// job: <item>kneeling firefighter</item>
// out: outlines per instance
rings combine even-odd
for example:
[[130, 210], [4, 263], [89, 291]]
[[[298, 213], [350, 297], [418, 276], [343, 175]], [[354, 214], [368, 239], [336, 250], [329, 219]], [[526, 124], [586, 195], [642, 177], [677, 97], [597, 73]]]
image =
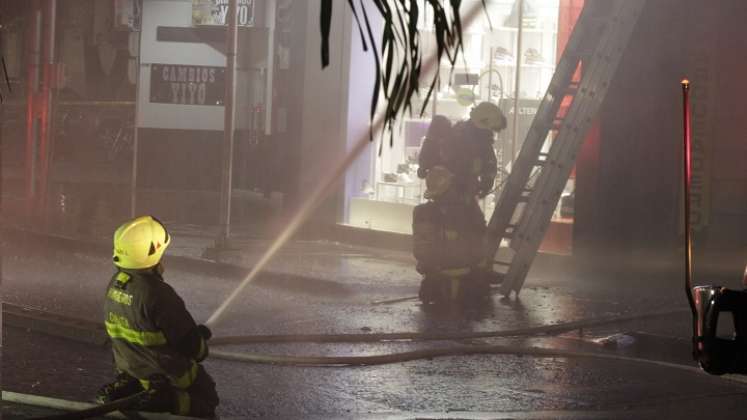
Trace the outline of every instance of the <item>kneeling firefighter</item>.
[[426, 189], [425, 197], [430, 201], [415, 207], [413, 215], [413, 250], [417, 263], [416, 270], [423, 275], [419, 295], [423, 304], [476, 301], [489, 297], [489, 285], [485, 276], [484, 239], [486, 224], [480, 213], [474, 214], [480, 208], [466, 204], [461, 193], [453, 188], [454, 175], [447, 169], [441, 166], [431, 168], [426, 177]]
[[106, 331], [111, 339], [116, 373], [116, 381], [101, 388], [96, 397], [97, 402], [104, 403], [143, 393], [131, 410], [162, 412], [206, 418], [213, 418], [219, 401], [213, 380], [200, 363], [208, 354], [207, 340], [212, 336], [210, 331], [205, 325], [197, 325], [174, 289], [163, 280], [163, 267], [161, 259], [171, 239], [163, 224], [151, 216], [143, 216], [125, 223], [115, 231], [113, 260], [117, 269], [107, 288], [104, 309]]

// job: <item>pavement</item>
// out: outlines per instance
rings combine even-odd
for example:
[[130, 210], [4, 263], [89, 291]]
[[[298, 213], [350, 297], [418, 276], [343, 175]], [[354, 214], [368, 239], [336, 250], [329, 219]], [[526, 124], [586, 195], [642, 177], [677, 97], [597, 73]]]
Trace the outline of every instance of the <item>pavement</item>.
[[[475, 310], [423, 308], [415, 298], [420, 280], [409, 252], [347, 244], [330, 240], [296, 239], [286, 245], [213, 327], [215, 336], [383, 334], [399, 333], [448, 334], [481, 333], [548, 326], [583, 320], [617, 318], [621, 321], [575, 329], [558, 334], [492, 338], [379, 341], [356, 343], [261, 343], [220, 346], [220, 350], [289, 356], [365, 356], [466, 346], [499, 345], [598, 353], [628, 357], [623, 359], [497, 355], [449, 356], [373, 366], [343, 367], [309, 367], [249, 364], [209, 358], [205, 367], [215, 377], [221, 397], [220, 418], [357, 418], [695, 418], [707, 415], [716, 418], [744, 418], [743, 403], [747, 388], [738, 378], [713, 377], [698, 371], [689, 357], [690, 314], [687, 309], [681, 279], [658, 275], [629, 277], [577, 272], [570, 258], [539, 255], [519, 297], [508, 299], [496, 294], [488, 306]], [[85, 237], [73, 237], [62, 230], [54, 241], [19, 231], [14, 221], [5, 219], [0, 242], [3, 258], [3, 302], [100, 323], [103, 289], [111, 273], [110, 236], [104, 230]], [[4, 324], [3, 333], [3, 390], [85, 401], [112, 376], [109, 348]], [[230, 248], [211, 252], [218, 227], [168, 224], [173, 240], [165, 260], [166, 278], [177, 290], [198, 322], [207, 320], [261, 257], [272, 240], [249, 228], [236, 230]]]

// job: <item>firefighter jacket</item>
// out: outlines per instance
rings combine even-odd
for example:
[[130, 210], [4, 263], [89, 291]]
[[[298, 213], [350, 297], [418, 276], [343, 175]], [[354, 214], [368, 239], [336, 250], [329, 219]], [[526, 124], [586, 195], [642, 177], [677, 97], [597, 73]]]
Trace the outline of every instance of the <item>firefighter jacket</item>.
[[140, 380], [147, 389], [148, 378], [154, 375], [165, 375], [175, 388], [186, 389], [195, 381], [198, 370], [197, 363], [207, 357], [207, 346], [194, 320], [187, 310], [184, 303], [171, 286], [164, 282], [160, 274], [151, 268], [142, 270], [128, 270], [120, 269], [113, 276], [107, 288], [104, 309], [106, 330], [111, 339], [114, 358], [116, 368]]
[[458, 122], [453, 128], [455, 141], [450, 142], [450, 148], [442, 153], [446, 158], [446, 167], [454, 174], [455, 187], [468, 194], [472, 194], [480, 192], [485, 193], [491, 189], [497, 172], [497, 161], [493, 144], [494, 140], [492, 131], [475, 126], [470, 120]]
[[485, 223], [482, 213], [473, 198], [470, 204], [460, 200], [437, 200], [418, 205], [414, 208], [413, 219], [413, 252], [417, 262], [417, 271], [424, 275], [435, 274], [441, 274], [449, 276], [458, 276], [466, 274], [473, 268], [481, 264], [484, 258], [483, 240], [485, 231]]
[[418, 177], [425, 178], [427, 171], [436, 166], [445, 166], [454, 176], [454, 188], [469, 197], [473, 196], [479, 193], [486, 194], [492, 187], [497, 171], [497, 161], [493, 145], [493, 134], [490, 130], [478, 128], [469, 119], [455, 124], [453, 128], [443, 129], [439, 136], [429, 136], [425, 138], [419, 156], [419, 162]]

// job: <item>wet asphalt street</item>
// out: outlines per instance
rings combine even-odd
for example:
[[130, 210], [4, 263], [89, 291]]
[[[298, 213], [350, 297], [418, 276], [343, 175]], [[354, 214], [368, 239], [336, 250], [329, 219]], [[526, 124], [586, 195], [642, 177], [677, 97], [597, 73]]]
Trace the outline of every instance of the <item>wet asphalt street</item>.
[[[443, 357], [376, 366], [350, 367], [302, 367], [255, 364], [209, 359], [205, 365], [217, 382], [221, 401], [219, 412], [222, 418], [698, 418], [745, 418], [743, 403], [747, 397], [747, 384], [685, 370], [636, 362], [555, 357], [545, 358], [511, 355], [475, 355]], [[425, 312], [415, 300], [386, 304], [371, 303], [416, 295], [419, 279], [408, 254], [325, 242], [297, 242], [284, 249], [262, 276], [245, 290], [214, 330], [214, 336], [269, 334], [315, 334], [494, 331], [530, 327], [608, 316], [620, 316], [686, 308], [678, 279], [634, 279], [624, 283], [577, 277], [563, 267], [545, 265], [531, 273], [519, 300], [494, 298], [492, 305], [480, 311]], [[13, 241], [2, 238], [3, 301], [100, 322], [103, 291], [113, 268], [105, 254], [66, 247], [46, 247], [32, 241]], [[325, 356], [368, 355], [461, 345], [498, 344], [609, 352], [593, 340], [617, 333], [636, 331], [663, 338], [645, 354], [632, 345], [617, 351], [630, 355], [687, 364], [690, 317], [687, 311], [668, 316], [627, 322], [565, 333], [560, 336], [454, 341], [329, 344], [298, 343], [221, 346], [221, 350], [287, 355]], [[3, 389], [85, 401], [111, 376], [110, 349], [3, 325]], [[204, 322], [241, 280], [241, 273], [189, 267], [167, 259], [165, 278], [175, 287], [198, 322]], [[257, 242], [225, 256], [230, 262], [251, 264], [264, 244]], [[174, 252], [186, 256], [191, 250], [175, 246]]]

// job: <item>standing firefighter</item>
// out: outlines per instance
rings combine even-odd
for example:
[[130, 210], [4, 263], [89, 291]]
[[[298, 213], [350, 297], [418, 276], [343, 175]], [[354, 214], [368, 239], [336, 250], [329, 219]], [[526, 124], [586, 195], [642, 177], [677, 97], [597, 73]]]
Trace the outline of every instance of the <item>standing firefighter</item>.
[[453, 127], [455, 140], [452, 150], [449, 154], [452, 161], [447, 167], [455, 173], [455, 187], [463, 192], [466, 200], [476, 205], [475, 197], [484, 198], [492, 191], [497, 171], [497, 160], [493, 146], [494, 140], [494, 134], [506, 128], [506, 118], [495, 104], [488, 102], [482, 102], [471, 110], [469, 119], [458, 123]]
[[476, 199], [486, 197], [492, 190], [497, 169], [497, 162], [493, 146], [493, 133], [505, 128], [507, 121], [497, 106], [488, 102], [483, 102], [472, 109], [469, 120], [459, 122], [453, 128], [443, 116], [434, 116], [421, 151], [418, 174], [426, 179], [427, 189], [425, 197], [431, 201], [415, 207], [413, 215], [414, 254], [418, 262], [417, 269], [424, 276], [419, 296], [424, 303], [431, 303], [443, 300], [465, 299], [470, 300], [488, 297], [488, 283], [493, 277], [485, 253], [485, 219]]
[[101, 388], [96, 397], [97, 402], [106, 403], [142, 392], [143, 396], [132, 409], [144, 411], [169, 412], [174, 414], [208, 418], [214, 417], [219, 402], [214, 382], [200, 363], [208, 354], [207, 341], [212, 334], [205, 325], [197, 325], [180, 297], [162, 278], [163, 266], [160, 261], [170, 242], [170, 237], [164, 226], [155, 218], [144, 216], [130, 221], [119, 227], [114, 234], [114, 263], [117, 269], [108, 286], [104, 306], [106, 331], [111, 339], [115, 366], [117, 374], [115, 381]]

